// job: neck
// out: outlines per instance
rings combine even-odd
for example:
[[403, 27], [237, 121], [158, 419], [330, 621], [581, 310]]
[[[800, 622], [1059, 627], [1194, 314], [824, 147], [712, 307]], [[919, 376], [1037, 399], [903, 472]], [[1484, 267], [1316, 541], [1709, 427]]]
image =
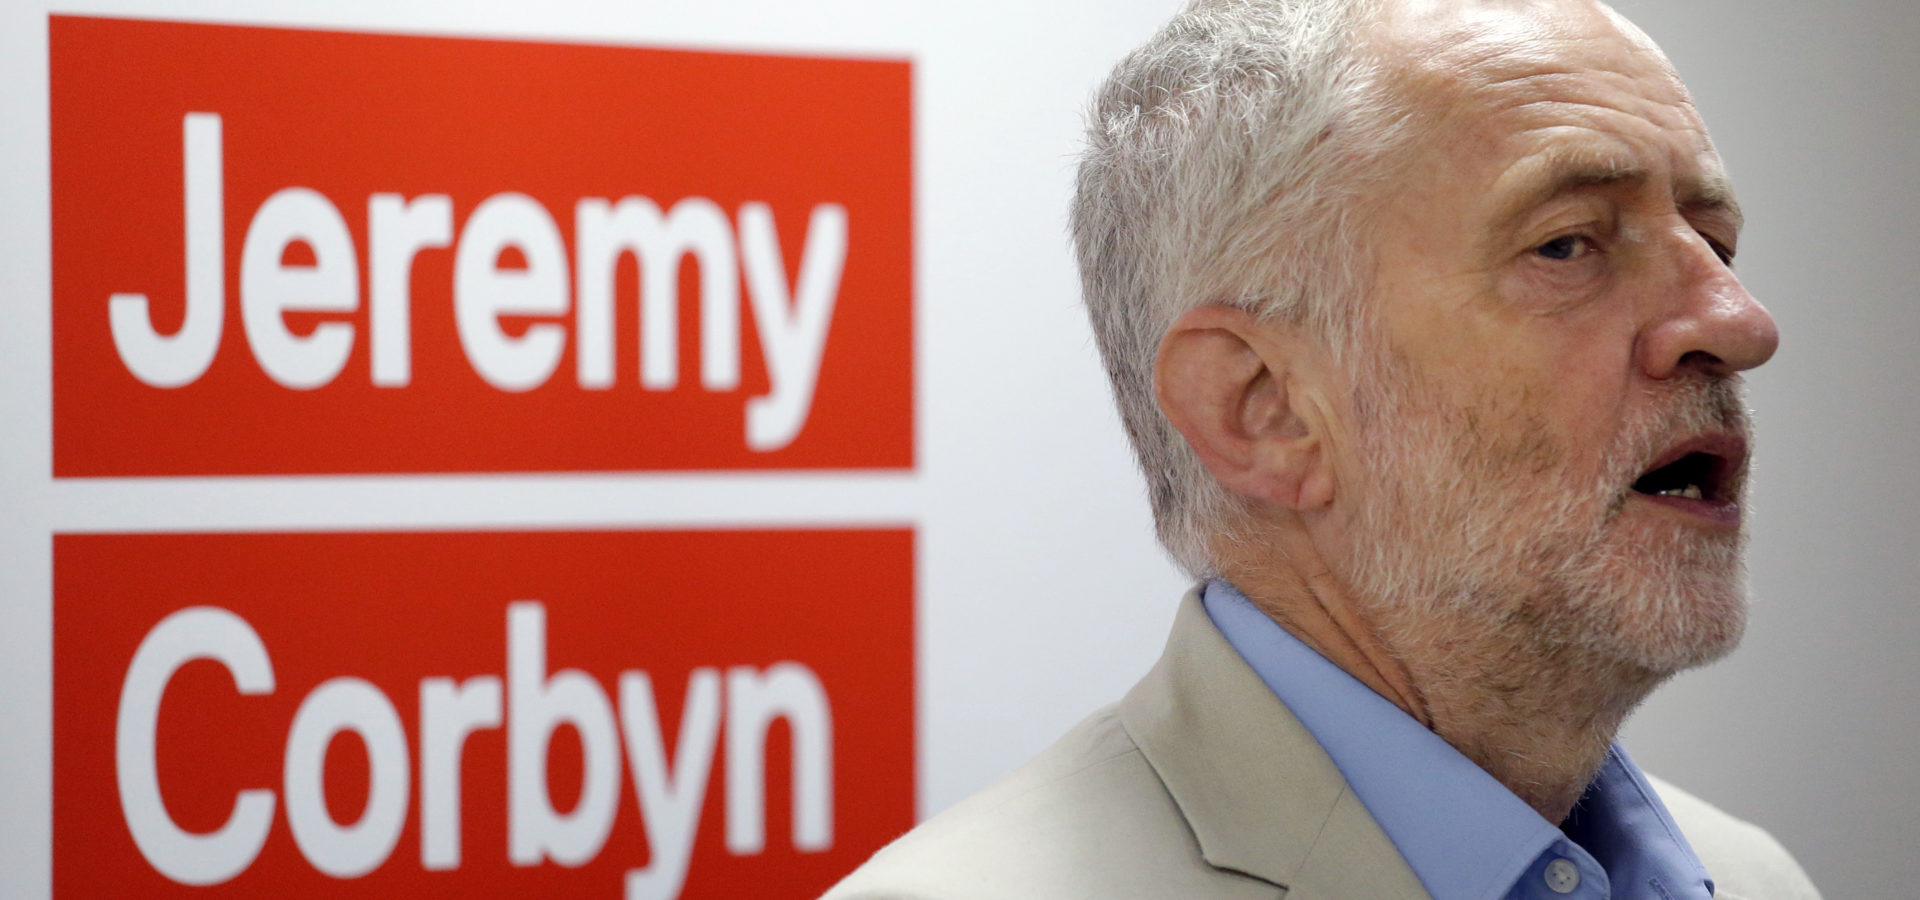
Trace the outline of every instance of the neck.
[[1407, 621], [1408, 609], [1374, 609], [1356, 601], [1306, 540], [1294, 540], [1260, 564], [1222, 565], [1222, 574], [1277, 623], [1447, 741], [1555, 825], [1564, 820], [1603, 761], [1614, 736], [1627, 714], [1663, 679], [1661, 675], [1597, 656], [1576, 646], [1541, 639], [1539, 624], [1516, 614], [1496, 628], [1485, 622]]
[[1430, 639], [1397, 644], [1395, 648], [1426, 703], [1429, 727], [1555, 825], [1564, 820], [1601, 764], [1624, 718], [1660, 682], [1660, 677], [1566, 647], [1529, 646], [1523, 634], [1517, 640], [1509, 635], [1524, 630], [1508, 626], [1469, 641], [1448, 637], [1440, 627]]

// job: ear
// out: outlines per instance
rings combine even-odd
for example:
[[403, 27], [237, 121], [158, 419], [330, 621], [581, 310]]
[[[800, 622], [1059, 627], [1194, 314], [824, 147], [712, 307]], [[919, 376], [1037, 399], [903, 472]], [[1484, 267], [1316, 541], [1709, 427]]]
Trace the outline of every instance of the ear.
[[1327, 448], [1325, 407], [1317, 402], [1315, 376], [1324, 369], [1318, 344], [1303, 339], [1285, 324], [1261, 323], [1245, 311], [1208, 304], [1188, 311], [1173, 324], [1159, 345], [1155, 363], [1155, 391], [1159, 407], [1194, 450], [1202, 463], [1229, 491], [1302, 513], [1331, 503], [1335, 485]]

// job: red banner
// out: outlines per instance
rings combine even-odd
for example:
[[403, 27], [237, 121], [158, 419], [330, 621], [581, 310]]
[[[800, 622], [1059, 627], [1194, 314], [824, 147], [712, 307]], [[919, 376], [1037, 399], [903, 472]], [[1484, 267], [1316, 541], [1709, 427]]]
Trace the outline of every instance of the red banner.
[[50, 34], [55, 476], [912, 467], [911, 72], [908, 63], [359, 34], [52, 16]]
[[61, 535], [54, 540], [54, 891], [56, 896], [367, 896], [812, 897], [913, 822], [913, 534], [908, 531], [659, 532]]

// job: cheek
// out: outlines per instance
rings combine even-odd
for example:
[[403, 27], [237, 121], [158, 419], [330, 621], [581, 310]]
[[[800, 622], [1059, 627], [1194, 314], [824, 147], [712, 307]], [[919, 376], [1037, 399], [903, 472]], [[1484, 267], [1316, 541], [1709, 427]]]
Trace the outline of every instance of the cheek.
[[1627, 417], [1628, 407], [1636, 389], [1637, 371], [1633, 364], [1635, 337], [1629, 323], [1613, 318], [1590, 317], [1595, 320], [1576, 322], [1553, 340], [1541, 340], [1539, 347], [1555, 359], [1552, 371], [1554, 390], [1550, 403], [1553, 417], [1564, 423], [1570, 433], [1588, 439], [1594, 449], [1602, 448]]
[[1400, 396], [1411, 399], [1404, 409], [1410, 419], [1436, 419], [1429, 425], [1446, 429], [1461, 452], [1460, 465], [1487, 474], [1516, 472], [1585, 476], [1616, 437], [1633, 387], [1633, 324], [1604, 304], [1592, 304], [1569, 313], [1551, 314], [1473, 303], [1464, 308], [1431, 303], [1414, 308], [1402, 307], [1389, 323], [1393, 347], [1390, 379], [1402, 386]]
[[1566, 466], [1569, 443], [1545, 408], [1552, 398], [1551, 391], [1532, 385], [1510, 383], [1465, 408], [1463, 432], [1467, 439], [1468, 463], [1490, 477], [1538, 476], [1552, 474]]
[[1584, 449], [1597, 451], [1623, 420], [1637, 383], [1634, 360], [1635, 330], [1628, 316], [1596, 304], [1570, 314], [1517, 316], [1507, 322], [1510, 326], [1498, 340], [1503, 349], [1497, 364], [1483, 365], [1484, 389], [1514, 414], [1558, 435], [1576, 455]]
[[1573, 316], [1596, 307], [1604, 307], [1613, 286], [1613, 260], [1604, 251], [1590, 251], [1575, 260], [1553, 260], [1531, 255], [1520, 259], [1500, 272], [1498, 292], [1505, 308], [1519, 314], [1538, 316]]
[[1618, 438], [1623, 399], [1619, 380], [1565, 365], [1531, 366], [1516, 358], [1481, 373], [1490, 377], [1442, 401], [1462, 456], [1459, 464], [1485, 478], [1553, 490], [1573, 488], [1600, 474], [1603, 458]]

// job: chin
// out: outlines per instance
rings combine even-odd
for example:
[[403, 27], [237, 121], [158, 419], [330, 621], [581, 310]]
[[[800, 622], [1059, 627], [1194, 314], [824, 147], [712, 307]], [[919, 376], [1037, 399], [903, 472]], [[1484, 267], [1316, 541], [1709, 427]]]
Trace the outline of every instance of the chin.
[[1563, 627], [1554, 629], [1570, 643], [1591, 654], [1661, 677], [1717, 661], [1737, 647], [1747, 621], [1748, 593], [1742, 556], [1744, 540], [1739, 533], [1665, 535], [1657, 544], [1609, 549], [1568, 566], [1556, 580], [1556, 590], [1546, 592], [1559, 611], [1537, 610], [1542, 619], [1565, 618]]

